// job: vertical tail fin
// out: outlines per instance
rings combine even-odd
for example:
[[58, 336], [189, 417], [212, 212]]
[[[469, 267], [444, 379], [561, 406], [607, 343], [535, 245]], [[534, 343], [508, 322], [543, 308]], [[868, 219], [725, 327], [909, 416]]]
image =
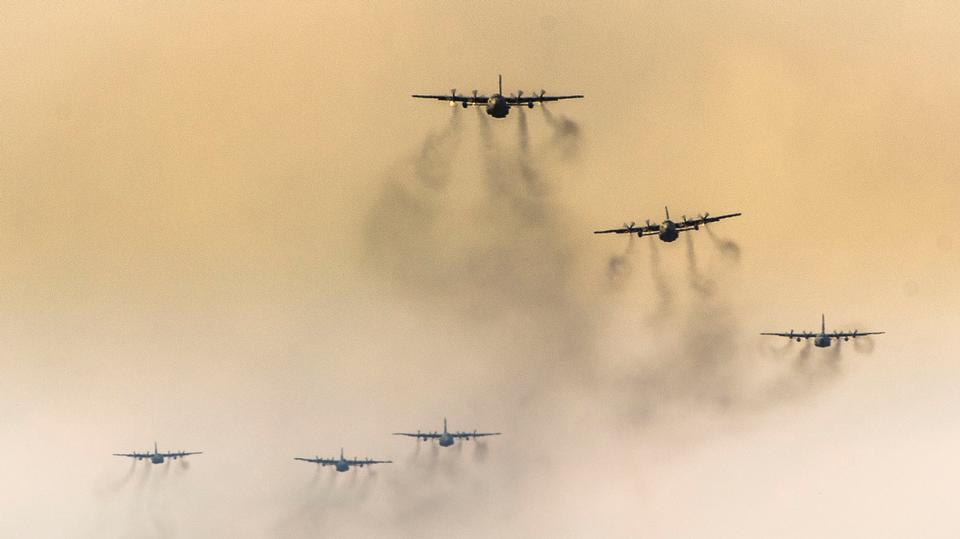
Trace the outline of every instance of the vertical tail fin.
[[444, 416], [443, 423], [444, 433], [447, 433], [447, 420]]
[[821, 332], [824, 333], [825, 333], [825, 316], [822, 312], [822, 317]]
[[154, 449], [154, 454], [158, 454], [158, 446], [156, 441], [155, 440]]
[[498, 74], [498, 79], [499, 95], [503, 95], [502, 82], [502, 74]]
[[665, 212], [667, 221], [668, 220], [670, 219], [668, 207], [665, 206]]
[[343, 448], [341, 448], [340, 457], [341, 460], [344, 460], [344, 452]]

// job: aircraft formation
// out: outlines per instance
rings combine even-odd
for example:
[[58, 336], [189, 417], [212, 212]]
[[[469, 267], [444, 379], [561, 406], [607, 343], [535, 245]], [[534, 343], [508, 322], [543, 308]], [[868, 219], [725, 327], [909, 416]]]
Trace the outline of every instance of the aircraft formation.
[[[450, 447], [458, 440], [470, 441], [482, 437], [502, 435], [500, 432], [479, 432], [475, 430], [471, 432], [448, 432], [447, 418], [443, 418], [443, 432], [422, 432], [418, 430], [416, 433], [392, 433], [396, 435], [414, 437], [419, 441], [437, 440], [440, 447]], [[362, 467], [378, 464], [391, 464], [390, 460], [361, 459], [345, 457], [343, 448], [341, 448], [339, 457], [330, 458], [312, 457], [294, 457], [294, 460], [316, 464], [322, 467], [331, 466], [338, 472], [347, 472], [353, 467], [364, 468]], [[114, 456], [133, 458], [138, 461], [148, 460], [153, 464], [162, 464], [168, 460], [182, 459], [187, 456], [202, 454], [202, 452], [160, 452], [155, 441], [153, 451], [126, 453], [115, 453]]]
[[[458, 94], [456, 89], [452, 89], [449, 94], [430, 95], [424, 94], [412, 94], [413, 98], [437, 100], [447, 102], [452, 106], [473, 107], [483, 107], [485, 112], [493, 118], [502, 119], [508, 117], [511, 107], [526, 107], [530, 108], [550, 102], [573, 99], [582, 99], [584, 95], [547, 95], [544, 90], [525, 96], [521, 90], [507, 96], [503, 92], [502, 76], [498, 76], [498, 91], [490, 95], [480, 95], [475, 89], [469, 97]], [[680, 220], [671, 219], [669, 209], [665, 207], [665, 218], [659, 222], [648, 220], [638, 227], [636, 222], [625, 223], [622, 227], [594, 231], [594, 234], [635, 234], [639, 237], [656, 236], [662, 242], [671, 243], [677, 240], [682, 232], [696, 231], [723, 220], [742, 216], [739, 212], [723, 214], [714, 216], [704, 213], [694, 218], [683, 215]], [[826, 331], [825, 315], [822, 315], [820, 331], [782, 332], [764, 332], [759, 335], [784, 337], [797, 342], [812, 339], [817, 348], [826, 348], [837, 342], [885, 333], [874, 331]], [[458, 431], [450, 432], [444, 417], [442, 432], [434, 431], [396, 432], [392, 435], [415, 438], [418, 442], [436, 440], [440, 447], [450, 447], [458, 440], [468, 441], [490, 436], [498, 436], [501, 432]], [[315, 464], [322, 467], [331, 466], [338, 472], [346, 472], [353, 467], [361, 468], [379, 464], [391, 464], [390, 460], [346, 458], [341, 447], [339, 457], [328, 458], [314, 457], [294, 457], [294, 460]], [[180, 459], [203, 452], [160, 452], [155, 442], [153, 451], [113, 454], [117, 456], [132, 458], [138, 461], [148, 460], [153, 464], [162, 464], [168, 460]]]

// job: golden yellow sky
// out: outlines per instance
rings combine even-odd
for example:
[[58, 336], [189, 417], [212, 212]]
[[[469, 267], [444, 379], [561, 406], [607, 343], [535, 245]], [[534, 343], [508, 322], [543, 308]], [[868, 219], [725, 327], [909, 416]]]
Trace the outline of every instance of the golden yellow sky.
[[[0, 11], [0, 320], [0, 437], [7, 465], [0, 467], [0, 537], [263, 537], [439, 535], [669, 537], [956, 536], [952, 507], [958, 377], [953, 351], [960, 267], [960, 137], [960, 7], [953, 3], [679, 2], [620, 5], [490, 2], [468, 10], [437, 2], [360, 5], [350, 2], [247, 4], [2, 5]], [[584, 93], [586, 98], [498, 119], [409, 97], [410, 93], [492, 92], [500, 72], [509, 92]], [[719, 241], [735, 242], [739, 259], [721, 251], [705, 231], [671, 244], [590, 234], [625, 221], [661, 218], [666, 204], [674, 216], [741, 211], [743, 216], [712, 228]], [[781, 350], [756, 332], [816, 328], [821, 311], [835, 329], [886, 330], [871, 352]], [[438, 428], [444, 415], [455, 428], [505, 431], [483, 447], [433, 451], [389, 436], [395, 430]], [[374, 473], [334, 478], [291, 460], [295, 455], [333, 455], [343, 445], [348, 453], [398, 461]], [[162, 449], [203, 450], [187, 469], [132, 469], [109, 453], [146, 449], [156, 438]]]

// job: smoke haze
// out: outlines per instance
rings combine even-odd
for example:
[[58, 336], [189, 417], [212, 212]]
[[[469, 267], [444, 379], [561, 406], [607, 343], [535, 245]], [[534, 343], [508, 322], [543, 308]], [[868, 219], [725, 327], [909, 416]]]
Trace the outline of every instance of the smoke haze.
[[[497, 3], [464, 12], [441, 4], [391, 7], [338, 2], [312, 5], [4, 5], [0, 53], [7, 74], [0, 80], [0, 405], [6, 466], [0, 467], [0, 537], [283, 537], [348, 536], [665, 537], [956, 536], [953, 508], [957, 368], [951, 341], [958, 310], [960, 169], [956, 6], [946, 3], [813, 4], [687, 3], [611, 6]], [[502, 72], [505, 92], [584, 93], [586, 99], [513, 112], [505, 119], [409, 98], [411, 93], [490, 92]], [[666, 245], [651, 238], [594, 236], [592, 230], [660, 218], [665, 204], [677, 215], [744, 213]], [[888, 334], [827, 349], [757, 336], [760, 331], [815, 330], [823, 311], [829, 329], [887, 330]], [[390, 432], [440, 429], [445, 416], [453, 430], [503, 431], [502, 436], [447, 448], [392, 436]], [[394, 463], [339, 474], [292, 458], [332, 455], [393, 459]], [[162, 450], [205, 453], [157, 466], [110, 456], [149, 448], [155, 439]]]

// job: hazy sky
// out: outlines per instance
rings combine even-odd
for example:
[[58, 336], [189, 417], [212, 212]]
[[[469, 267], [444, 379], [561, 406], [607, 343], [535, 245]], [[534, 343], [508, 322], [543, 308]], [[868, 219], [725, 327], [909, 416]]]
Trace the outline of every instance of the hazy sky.
[[[443, 3], [246, 3], [4, 4], [0, 9], [0, 353], [0, 537], [303, 537], [328, 536], [671, 537], [958, 536], [953, 500], [958, 474], [956, 327], [960, 324], [960, 181], [960, 8], [954, 2], [676, 2], [596, 5], [503, 1], [462, 9]], [[493, 120], [482, 113], [409, 98], [410, 93], [493, 92], [500, 72], [508, 92], [584, 93], [586, 98]], [[743, 216], [671, 243], [591, 235], [593, 229], [662, 218], [665, 204], [673, 216], [742, 211]], [[758, 331], [815, 330], [823, 312], [829, 328], [888, 331], [870, 343], [819, 351], [758, 337]], [[453, 429], [503, 430], [500, 438], [445, 450], [388, 435], [393, 431], [440, 428], [445, 415]], [[394, 459], [394, 465], [337, 475], [291, 459], [295, 456], [335, 455], [342, 446], [349, 455]], [[163, 450], [204, 450], [183, 466], [134, 466], [109, 454], [150, 448], [155, 439]]]

